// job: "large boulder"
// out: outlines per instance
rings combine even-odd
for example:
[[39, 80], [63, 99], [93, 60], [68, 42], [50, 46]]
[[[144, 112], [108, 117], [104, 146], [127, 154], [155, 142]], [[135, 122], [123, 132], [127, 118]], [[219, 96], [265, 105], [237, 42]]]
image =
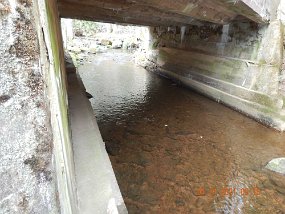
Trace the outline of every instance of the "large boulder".
[[111, 41], [106, 39], [102, 39], [101, 41], [101, 45], [106, 46], [110, 45], [111, 47], [112, 43]]
[[285, 157], [283, 158], [277, 158], [270, 161], [266, 166], [266, 168], [275, 172], [280, 173], [284, 175], [285, 175]]

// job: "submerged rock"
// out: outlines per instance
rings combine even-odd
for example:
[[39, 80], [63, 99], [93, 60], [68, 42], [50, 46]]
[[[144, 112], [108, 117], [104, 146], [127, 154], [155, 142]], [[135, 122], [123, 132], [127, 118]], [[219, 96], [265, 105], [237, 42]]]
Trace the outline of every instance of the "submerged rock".
[[117, 143], [111, 142], [107, 142], [109, 141], [105, 142], [105, 146], [106, 150], [109, 155], [114, 156], [118, 155], [120, 151], [120, 147]]
[[277, 158], [270, 161], [266, 166], [266, 168], [275, 172], [280, 173], [285, 175], [285, 157], [281, 158]]
[[89, 49], [89, 52], [93, 54], [96, 54], [97, 52], [97, 47], [93, 47]]

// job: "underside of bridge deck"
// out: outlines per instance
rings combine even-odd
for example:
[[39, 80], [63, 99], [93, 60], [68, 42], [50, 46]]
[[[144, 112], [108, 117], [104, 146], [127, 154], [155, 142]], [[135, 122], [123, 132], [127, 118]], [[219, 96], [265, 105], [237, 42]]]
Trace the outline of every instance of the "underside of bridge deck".
[[58, 0], [59, 10], [61, 16], [67, 18], [76, 18], [97, 21], [126, 23], [133, 24], [154, 26], [161, 25], [165, 26], [174, 25], [183, 25], [192, 24], [197, 25], [202, 23], [200, 22], [207, 22], [219, 24], [225, 24], [235, 19], [245, 17], [253, 21], [260, 23], [265, 23], [269, 21], [270, 17], [270, 12], [273, 6], [272, 1], [254, 0], [256, 1], [242, 0], [179, 0], [175, 1], [169, 0], [109, 0], [105, 1], [101, 0]]

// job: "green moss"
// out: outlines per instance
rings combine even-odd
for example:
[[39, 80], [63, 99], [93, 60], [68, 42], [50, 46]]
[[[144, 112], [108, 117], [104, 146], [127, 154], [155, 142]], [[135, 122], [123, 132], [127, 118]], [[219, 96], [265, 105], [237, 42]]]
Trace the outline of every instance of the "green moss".
[[55, 76], [57, 80], [57, 85], [56, 83], [58, 94], [58, 101], [60, 109], [59, 116], [61, 118], [62, 124], [60, 124], [63, 129], [63, 134], [62, 138], [65, 143], [70, 142], [68, 117], [67, 106], [67, 92], [65, 83], [63, 80], [63, 76], [64, 68], [61, 63], [61, 57], [59, 47], [60, 42], [58, 37], [59, 33], [57, 28], [58, 24], [54, 18], [55, 18], [55, 14], [53, 14], [52, 10], [53, 9], [49, 7], [49, 3], [47, 1], [47, 7], [46, 7], [48, 23], [49, 35], [54, 63], [53, 64], [54, 68]]
[[256, 60], [258, 58], [258, 54], [260, 49], [261, 43], [260, 39], [254, 46], [251, 56], [251, 60]]
[[152, 45], [152, 49], [157, 49], [159, 45], [160, 41], [159, 43], [159, 40], [155, 40], [157, 41], [154, 41]]
[[59, 51], [57, 45], [55, 26], [54, 27], [55, 23], [54, 22], [52, 13], [49, 7], [47, 5], [46, 12], [47, 10], [48, 26], [50, 34], [49, 35], [51, 43], [51, 45], [54, 61], [54, 68], [56, 72], [57, 76], [59, 74], [60, 70], [60, 64], [59, 59], [60, 59], [59, 55]]

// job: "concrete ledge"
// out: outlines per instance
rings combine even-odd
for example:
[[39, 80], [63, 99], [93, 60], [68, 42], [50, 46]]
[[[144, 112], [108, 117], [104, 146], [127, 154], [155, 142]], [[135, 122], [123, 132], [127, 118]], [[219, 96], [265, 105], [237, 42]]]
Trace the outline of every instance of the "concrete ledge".
[[73, 72], [68, 72], [69, 104], [69, 114], [71, 126], [72, 138], [74, 154], [76, 180], [79, 210], [79, 214], [110, 213], [128, 213], [125, 205], [110, 162], [109, 158], [105, 149], [105, 145], [102, 139], [91, 105], [85, 94], [85, 89], [78, 74]]
[[175, 69], [179, 68], [179, 72], [180, 73], [176, 72], [177, 75], [200, 82], [204, 84], [212, 87], [240, 98], [248, 101], [257, 103], [261, 105], [264, 105], [273, 109], [277, 111], [281, 110], [284, 106], [283, 100], [282, 97], [278, 96], [270, 96], [266, 94], [249, 89], [246, 88], [229, 82], [218, 79], [208, 76], [205, 75], [200, 72], [199, 73], [199, 69], [193, 68], [183, 68], [176, 66], [168, 66], [166, 67], [170, 69], [161, 68], [160, 70], [164, 71], [168, 70], [169, 71], [173, 70], [171, 68]]
[[[173, 70], [182, 75], [187, 75], [188, 70], [192, 70], [200, 74], [234, 84], [234, 85], [241, 86], [248, 89], [254, 89], [254, 91], [266, 94], [273, 95], [278, 94], [278, 89], [279, 63], [278, 57], [272, 57], [272, 64], [268, 60], [268, 63], [263, 62], [265, 58], [271, 58], [269, 57], [260, 56], [261, 61], [255, 61], [210, 54], [199, 52], [201, 51], [191, 51], [174, 48], [160, 47], [158, 53], [156, 64], [166, 70]], [[264, 50], [268, 52], [267, 49]], [[268, 80], [270, 78], [270, 83]]]
[[280, 131], [285, 131], [285, 116], [283, 110], [274, 110], [268, 107], [242, 98], [228, 93], [216, 88], [199, 81], [190, 78], [184, 77], [171, 71], [160, 68], [156, 71], [161, 75], [165, 76], [176, 81], [180, 82], [184, 85], [193, 89], [198, 92], [226, 105], [254, 119], [257, 121]]

